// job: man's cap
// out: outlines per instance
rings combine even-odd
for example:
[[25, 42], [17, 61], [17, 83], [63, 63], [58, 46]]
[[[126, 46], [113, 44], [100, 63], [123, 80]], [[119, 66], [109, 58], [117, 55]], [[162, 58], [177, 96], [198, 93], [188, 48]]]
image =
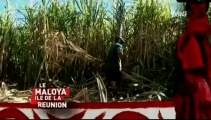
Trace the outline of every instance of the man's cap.
[[119, 37], [120, 41], [124, 43], [125, 43], [125, 40], [121, 37]]
[[122, 37], [118, 36], [116, 36], [115, 39], [115, 41], [119, 40], [121, 42], [125, 43], [125, 41]]

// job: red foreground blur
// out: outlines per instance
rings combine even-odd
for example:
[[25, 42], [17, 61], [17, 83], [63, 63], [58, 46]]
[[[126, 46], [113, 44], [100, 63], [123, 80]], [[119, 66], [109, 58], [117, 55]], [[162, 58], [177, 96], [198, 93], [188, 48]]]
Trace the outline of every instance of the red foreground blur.
[[45, 109], [37, 108], [36, 106], [29, 103], [24, 104], [16, 103], [1, 103], [0, 106], [0, 119], [74, 119], [72, 120], [79, 119], [175, 119], [175, 110], [172, 102], [170, 101], [166, 101], [168, 102], [134, 102], [102, 103], [68, 103], [68, 108], [66, 109]]

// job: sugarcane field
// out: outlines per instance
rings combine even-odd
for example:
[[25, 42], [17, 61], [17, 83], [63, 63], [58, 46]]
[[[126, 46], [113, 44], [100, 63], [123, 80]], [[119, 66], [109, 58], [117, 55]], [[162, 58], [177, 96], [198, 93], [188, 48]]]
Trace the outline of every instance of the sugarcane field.
[[176, 62], [176, 42], [183, 32], [185, 28], [186, 16], [183, 4], [176, 4], [176, 10], [172, 10], [171, 2], [168, 0], [62, 0], [40, 0], [40, 2], [31, 2], [31, 4], [27, 4], [20, 8], [16, 8], [14, 4], [9, 0], [5, 0], [5, 8], [0, 13], [0, 101], [11, 103], [29, 103], [32, 95], [32, 89], [38, 87], [40, 82], [44, 82], [48, 87], [59, 88], [70, 88], [70, 97], [64, 99], [68, 102], [75, 102], [79, 103], [92, 102], [130, 102], [163, 101], [171, 100], [173, 98], [176, 78], [175, 70]]

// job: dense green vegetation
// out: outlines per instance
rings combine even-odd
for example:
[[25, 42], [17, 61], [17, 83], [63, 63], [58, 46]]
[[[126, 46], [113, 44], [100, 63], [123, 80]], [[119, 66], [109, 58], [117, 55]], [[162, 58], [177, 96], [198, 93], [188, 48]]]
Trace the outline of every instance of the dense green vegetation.
[[[73, 85], [84, 84], [95, 75], [99, 74], [103, 78], [104, 76], [102, 68], [108, 48], [112, 43], [112, 37], [120, 35], [126, 40], [123, 63], [123, 70], [142, 82], [142, 86], [150, 86], [150, 90], [155, 91], [161, 91], [165, 93], [171, 93], [173, 82], [175, 81], [174, 66], [174, 56], [175, 42], [182, 32], [184, 18], [180, 16], [172, 16], [169, 3], [160, 3], [155, 0], [137, 0], [133, 6], [126, 7], [122, 0], [115, 0], [112, 9], [108, 10], [105, 4], [99, 0], [73, 0], [68, 3], [59, 3], [54, 0], [43, 0], [41, 5], [36, 4], [32, 7], [26, 6], [24, 11], [19, 11], [24, 17], [24, 19], [18, 20], [11, 17], [14, 11], [10, 8], [1, 13], [0, 20], [0, 66], [0, 73], [1, 80], [8, 82], [17, 82], [19, 85], [19, 89], [28, 89], [33, 87], [42, 79], [47, 82], [51, 82], [55, 80]], [[140, 63], [138, 67], [136, 63]], [[137, 69], [135, 70], [135, 64]]]

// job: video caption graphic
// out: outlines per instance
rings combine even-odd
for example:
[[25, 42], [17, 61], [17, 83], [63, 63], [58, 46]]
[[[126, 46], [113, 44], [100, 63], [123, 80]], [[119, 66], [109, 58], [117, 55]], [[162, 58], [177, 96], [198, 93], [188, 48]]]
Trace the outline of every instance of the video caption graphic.
[[31, 104], [36, 104], [38, 108], [53, 108], [57, 109], [61, 108], [62, 109], [67, 108], [67, 102], [65, 102], [65, 98], [69, 97], [70, 95], [70, 88], [50, 88], [46, 87], [46, 84], [44, 83], [40, 83], [39, 86], [39, 88], [33, 88], [33, 91], [31, 99]]

